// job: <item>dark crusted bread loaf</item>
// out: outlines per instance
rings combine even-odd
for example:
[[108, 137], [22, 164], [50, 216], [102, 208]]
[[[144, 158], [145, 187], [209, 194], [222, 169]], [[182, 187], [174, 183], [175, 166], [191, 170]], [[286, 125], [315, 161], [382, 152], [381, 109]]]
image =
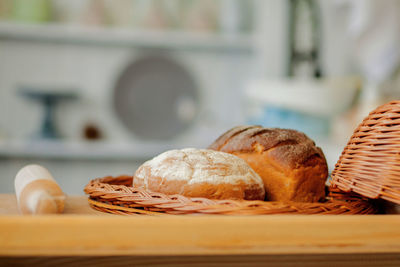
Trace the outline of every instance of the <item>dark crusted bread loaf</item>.
[[260, 126], [238, 126], [226, 132], [210, 145], [209, 149], [231, 153], [245, 160], [260, 176], [263, 180], [266, 192], [267, 199], [277, 201], [292, 201], [313, 202], [322, 200], [325, 196], [325, 184], [328, 173], [327, 163], [322, 150], [316, 146], [314, 142], [304, 134], [295, 130], [272, 128], [264, 128]]

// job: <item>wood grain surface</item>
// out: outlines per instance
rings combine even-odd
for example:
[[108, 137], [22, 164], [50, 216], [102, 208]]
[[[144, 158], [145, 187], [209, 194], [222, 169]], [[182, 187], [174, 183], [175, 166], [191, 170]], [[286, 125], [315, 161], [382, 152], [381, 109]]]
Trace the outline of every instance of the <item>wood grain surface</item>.
[[68, 197], [65, 214], [44, 216], [19, 216], [14, 195], [0, 195], [0, 264], [23, 265], [42, 261], [56, 265], [60, 262], [67, 265], [82, 260], [82, 266], [92, 266], [93, 261], [113, 261], [112, 266], [126, 266], [134, 260], [141, 265], [159, 265], [163, 262], [172, 266], [172, 262], [183, 265], [198, 266], [206, 262], [224, 266], [241, 266], [250, 261], [255, 265], [267, 262], [273, 264], [280, 263], [284, 266], [296, 266], [299, 261], [310, 263], [306, 266], [316, 266], [321, 262], [345, 263], [353, 266], [400, 266], [400, 215], [349, 215], [345, 216], [335, 215], [330, 216], [306, 215], [240, 216], [179, 216], [175, 215], [155, 216], [146, 215], [130, 216], [107, 215], [93, 210], [88, 206], [86, 197]]
[[400, 256], [397, 254], [311, 254], [300, 254], [296, 255], [242, 255], [206, 256], [160, 256], [156, 257], [152, 256], [114, 256], [104, 257], [105, 256], [94, 257], [0, 257], [0, 266], [39, 266], [43, 267], [54, 266], [60, 267], [65, 266], [95, 267], [102, 266], [122, 267], [125, 266], [160, 266], [179, 267], [212, 266], [233, 267], [242, 266], [295, 267], [301, 266], [314, 267], [318, 266], [329, 267], [396, 267], [400, 266]]
[[[87, 196], [68, 196], [65, 203], [64, 214], [69, 214], [100, 215], [105, 215], [109, 216], [110, 214], [103, 213], [92, 209], [87, 203]], [[17, 202], [15, 195], [11, 194], [0, 194], [0, 215], [19, 215], [18, 207]]]

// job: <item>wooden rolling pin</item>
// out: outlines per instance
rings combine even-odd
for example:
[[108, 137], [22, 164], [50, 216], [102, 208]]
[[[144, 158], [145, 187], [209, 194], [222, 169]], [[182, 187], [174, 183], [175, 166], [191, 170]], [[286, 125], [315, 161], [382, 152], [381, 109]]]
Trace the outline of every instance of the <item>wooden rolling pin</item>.
[[48, 170], [42, 166], [36, 165], [29, 165], [22, 168], [17, 174], [15, 178], [15, 188], [19, 209], [22, 214], [47, 214], [62, 213], [64, 209], [65, 195]]

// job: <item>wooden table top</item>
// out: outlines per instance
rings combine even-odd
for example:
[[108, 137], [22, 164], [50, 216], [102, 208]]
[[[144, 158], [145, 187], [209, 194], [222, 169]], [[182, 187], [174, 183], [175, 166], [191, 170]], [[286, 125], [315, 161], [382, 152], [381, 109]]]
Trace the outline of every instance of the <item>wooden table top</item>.
[[111, 255], [116, 256], [137, 255], [146, 256], [157, 255], [161, 256], [176, 255], [267, 255], [312, 254], [387, 253], [400, 255], [400, 215], [273, 215], [239, 216], [203, 215], [199, 216], [177, 215], [154, 216], [148, 215], [127, 216], [106, 214], [90, 209], [85, 196], [72, 196], [67, 198], [65, 214], [42, 216], [23, 216], [18, 214], [15, 197], [10, 194], [0, 194], [0, 256], [102, 256]]

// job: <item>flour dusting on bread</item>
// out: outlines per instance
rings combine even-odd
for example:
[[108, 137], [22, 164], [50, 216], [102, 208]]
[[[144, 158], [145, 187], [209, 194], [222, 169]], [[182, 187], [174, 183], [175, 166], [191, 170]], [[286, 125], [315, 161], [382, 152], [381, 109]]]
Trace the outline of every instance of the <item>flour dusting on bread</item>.
[[[241, 181], [247, 183], [255, 183], [263, 185], [261, 178], [251, 169], [245, 161], [231, 154], [212, 150], [188, 148], [180, 150], [171, 150], [163, 153], [143, 164], [142, 168], [146, 167], [150, 168], [151, 176], [164, 177], [170, 180], [185, 180], [189, 184], [203, 182], [215, 184], [226, 183], [233, 183]], [[138, 178], [142, 178], [143, 173], [139, 171], [134, 175]]]
[[263, 200], [265, 193], [263, 181], [259, 175], [243, 160], [231, 154], [223, 152], [205, 149], [188, 148], [180, 150], [172, 150], [165, 152], [146, 162], [137, 170], [134, 176], [133, 184], [138, 187], [142, 187], [154, 191], [169, 194], [180, 194], [190, 196], [214, 198], [222, 199], [226, 198], [241, 199], [258, 199]]

